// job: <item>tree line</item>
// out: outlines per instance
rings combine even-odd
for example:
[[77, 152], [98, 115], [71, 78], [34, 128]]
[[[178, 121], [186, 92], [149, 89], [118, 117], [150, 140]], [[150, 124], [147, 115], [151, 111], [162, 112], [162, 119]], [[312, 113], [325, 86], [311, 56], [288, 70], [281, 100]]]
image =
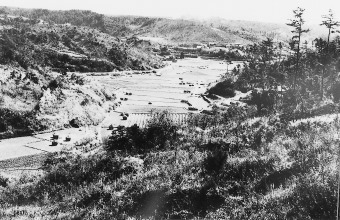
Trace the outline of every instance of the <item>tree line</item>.
[[[333, 36], [338, 32], [337, 28], [340, 24], [334, 17], [333, 13], [330, 9], [328, 14], [322, 16], [322, 21], [320, 25], [325, 27], [327, 31], [327, 39], [318, 38], [314, 39], [310, 47], [308, 42], [303, 40], [303, 35], [311, 30], [305, 28], [304, 9], [298, 7], [293, 13], [293, 18], [286, 24], [292, 28], [292, 36], [288, 43], [280, 42], [274, 42], [272, 38], [268, 38], [259, 43], [255, 43], [247, 48], [247, 56], [248, 60], [244, 63], [243, 68], [236, 68], [232, 71], [234, 79], [236, 77], [234, 88], [243, 91], [253, 91], [253, 97], [259, 97], [258, 102], [262, 102], [266, 99], [270, 103], [271, 109], [280, 110], [280, 108], [273, 108], [273, 106], [282, 107], [281, 109], [303, 113], [310, 111], [317, 105], [321, 105], [328, 100], [337, 103], [340, 101], [340, 79], [338, 75], [340, 68], [340, 36]], [[230, 77], [227, 72], [225, 78]], [[282, 51], [286, 51], [285, 56]], [[286, 55], [288, 51], [291, 55]]]

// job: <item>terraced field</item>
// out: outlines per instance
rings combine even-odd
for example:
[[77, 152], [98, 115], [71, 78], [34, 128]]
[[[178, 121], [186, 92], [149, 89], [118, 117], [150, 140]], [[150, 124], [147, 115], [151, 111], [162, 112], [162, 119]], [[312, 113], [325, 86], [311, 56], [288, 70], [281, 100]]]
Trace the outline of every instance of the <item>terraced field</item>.
[[[184, 101], [188, 101], [191, 105], [199, 110], [207, 109], [211, 106], [201, 98], [200, 94], [204, 93], [209, 85], [219, 79], [221, 74], [225, 73], [228, 65], [218, 60], [208, 60], [197, 58], [188, 58], [175, 63], [169, 62], [167, 67], [161, 70], [158, 70], [157, 74], [152, 73], [135, 75], [114, 76], [114, 74], [103, 76], [89, 76], [91, 80], [97, 80], [109, 87], [116, 89], [117, 98], [121, 101], [121, 106], [116, 111], [131, 113], [150, 113], [153, 109], [160, 110], [168, 110], [174, 113], [184, 113], [193, 112], [188, 109], [189, 105]], [[229, 65], [228, 69], [232, 69], [237, 63], [232, 64], [234, 65]]]

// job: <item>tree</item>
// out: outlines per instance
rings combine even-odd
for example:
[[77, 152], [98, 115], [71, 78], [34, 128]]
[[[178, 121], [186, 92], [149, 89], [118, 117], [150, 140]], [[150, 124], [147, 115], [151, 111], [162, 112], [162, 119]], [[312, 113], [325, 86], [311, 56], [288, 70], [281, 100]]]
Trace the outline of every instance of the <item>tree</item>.
[[340, 31], [334, 31], [336, 27], [340, 26], [340, 22], [339, 21], [335, 21], [334, 16], [331, 9], [330, 10], [328, 15], [323, 15], [322, 18], [324, 19], [320, 25], [323, 26], [325, 26], [328, 30], [327, 47], [327, 51], [329, 47], [329, 45], [330, 37], [331, 33], [338, 32]]
[[269, 81], [268, 76], [272, 71], [272, 63], [274, 55], [274, 44], [272, 38], [267, 38], [267, 39], [258, 44], [254, 44], [248, 47], [248, 62], [244, 63], [243, 69], [238, 71], [240, 72], [237, 83], [241, 88], [245, 89], [246, 84], [250, 84], [252, 89], [255, 86], [261, 86], [264, 90]]
[[273, 40], [271, 38], [267, 38], [267, 39], [262, 41], [260, 45], [259, 51], [260, 53], [260, 58], [262, 62], [262, 64], [260, 68], [262, 81], [262, 86], [263, 90], [265, 89], [265, 85], [267, 80], [268, 71], [270, 64], [268, 65], [269, 62], [273, 60], [272, 59], [274, 54], [273, 44]]
[[328, 30], [328, 34], [326, 52], [326, 58], [325, 63], [323, 63], [322, 75], [321, 94], [321, 100], [323, 97], [323, 85], [324, 79], [325, 69], [331, 62], [331, 57], [329, 51], [330, 35], [335, 32], [334, 29], [340, 25], [340, 22], [336, 21], [335, 22], [334, 16], [331, 9], [330, 9], [328, 15], [323, 15], [322, 18], [324, 19], [320, 25], [323, 26], [325, 26]]
[[214, 86], [209, 89], [208, 91], [209, 95], [213, 95], [213, 94], [225, 97], [234, 97], [235, 95], [235, 90], [233, 82], [230, 78], [218, 83]]
[[108, 52], [108, 56], [111, 61], [118, 66], [122, 67], [125, 66], [126, 66], [128, 57], [127, 54], [127, 53], [124, 48], [122, 49], [117, 45], [113, 45], [113, 46]]
[[294, 36], [292, 38], [292, 40], [291, 45], [296, 54], [295, 67], [295, 72], [293, 84], [293, 89], [295, 92], [296, 80], [297, 82], [297, 77], [299, 70], [300, 50], [301, 36], [304, 32], [305, 33], [309, 32], [309, 29], [303, 29], [302, 27], [305, 22], [303, 19], [303, 14], [305, 10], [299, 7], [295, 10], [293, 10], [294, 15], [294, 19], [290, 19], [290, 23], [287, 23], [287, 25], [292, 27], [295, 29], [294, 30], [290, 32], [294, 33]]
[[171, 146], [172, 145], [176, 138], [176, 131], [178, 130], [178, 126], [177, 125], [173, 120], [171, 116], [170, 112], [165, 110], [166, 111], [160, 111], [152, 112], [152, 116], [148, 121], [146, 127], [146, 136], [149, 148], [160, 149], [165, 149], [166, 146], [167, 148], [167, 144], [168, 142]]
[[266, 38], [268, 39], [262, 41], [260, 45], [260, 51], [261, 61], [264, 63], [271, 61], [274, 54], [273, 45], [273, 39], [269, 38]]

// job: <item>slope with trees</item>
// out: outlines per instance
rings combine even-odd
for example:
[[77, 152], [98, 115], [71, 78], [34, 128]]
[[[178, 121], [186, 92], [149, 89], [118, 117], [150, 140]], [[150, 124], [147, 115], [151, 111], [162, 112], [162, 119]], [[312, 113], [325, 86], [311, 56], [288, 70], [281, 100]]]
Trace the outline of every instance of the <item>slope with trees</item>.
[[[289, 29], [282, 25], [263, 22], [258, 22], [218, 19], [199, 20], [191, 19], [173, 19], [135, 16], [114, 16], [104, 15], [89, 11], [76, 10], [64, 11], [54, 11], [43, 9], [27, 9], [4, 7], [0, 7], [0, 14], [6, 14], [26, 17], [37, 21], [42, 20], [51, 24], [63, 24], [68, 23], [77, 26], [85, 26], [93, 28], [116, 37], [122, 38], [136, 36], [143, 36], [147, 37], [164, 38], [169, 44], [178, 43], [215, 42], [232, 43], [236, 42], [245, 44], [252, 43], [256, 43], [266, 39], [267, 37], [272, 38], [276, 41], [286, 41], [289, 37]], [[319, 30], [313, 26], [313, 30], [318, 30], [309, 34], [308, 40], [321, 34]]]
[[[74, 72], [107, 72], [115, 70], [143, 70], [163, 67], [163, 63], [156, 55], [151, 52], [151, 46], [139, 40], [130, 39], [126, 42], [122, 42], [118, 39], [99, 30], [84, 26], [75, 26], [68, 24], [48, 24], [40, 22], [35, 19], [30, 19], [23, 17], [6, 15], [1, 17], [0, 42], [0, 109], [1, 113], [0, 132], [0, 139], [20, 135], [26, 135], [38, 130], [53, 129], [69, 126], [69, 121], [78, 116], [82, 124], [98, 124], [103, 118], [106, 108], [103, 104], [107, 101], [113, 101], [112, 91], [101, 91], [102, 87], [97, 85], [98, 91], [93, 83], [89, 83], [81, 76]], [[99, 96], [95, 95], [87, 97], [87, 91], [96, 91]], [[75, 102], [71, 105], [67, 106], [70, 102]], [[70, 110], [71, 106], [76, 107]]]

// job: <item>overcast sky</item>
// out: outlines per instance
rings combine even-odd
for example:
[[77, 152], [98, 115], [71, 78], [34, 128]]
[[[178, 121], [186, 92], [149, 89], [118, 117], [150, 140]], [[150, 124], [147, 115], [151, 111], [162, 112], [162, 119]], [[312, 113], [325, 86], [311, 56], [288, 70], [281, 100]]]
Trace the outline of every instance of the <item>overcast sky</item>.
[[306, 9], [305, 14], [305, 20], [309, 23], [320, 23], [321, 19], [321, 15], [327, 14], [329, 9], [332, 9], [336, 18], [340, 18], [340, 0], [0, 0], [0, 6], [13, 6], [27, 8], [41, 8], [57, 10], [82, 9], [91, 10], [100, 13], [114, 15], [137, 15], [146, 16], [169, 17], [176, 18], [185, 16], [189, 16], [201, 18], [220, 17], [228, 19], [241, 20], [262, 21], [280, 23], [287, 23], [288, 19], [293, 15], [292, 10], [297, 8], [298, 6]]

